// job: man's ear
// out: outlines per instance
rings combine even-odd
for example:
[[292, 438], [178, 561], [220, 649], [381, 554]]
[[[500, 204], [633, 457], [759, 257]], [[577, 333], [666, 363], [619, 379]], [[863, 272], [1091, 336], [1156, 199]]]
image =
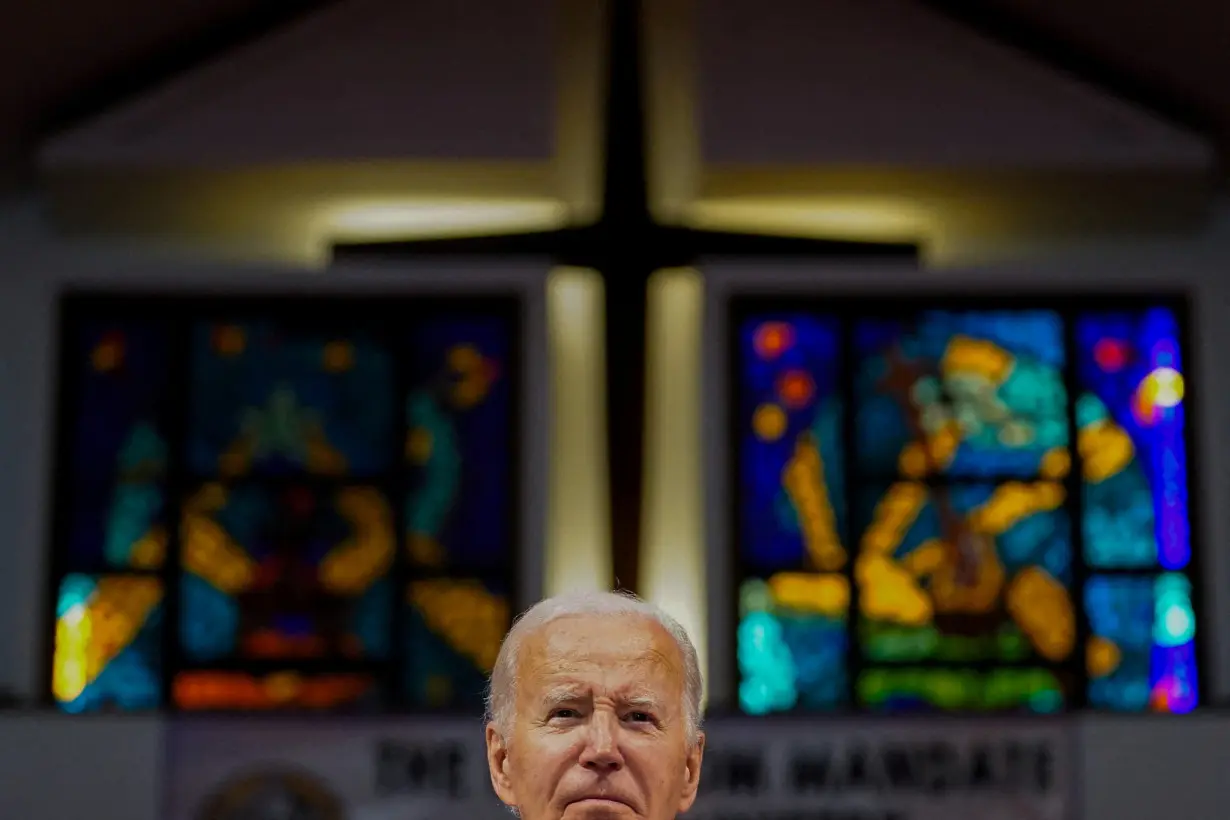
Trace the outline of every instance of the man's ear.
[[702, 732], [698, 734], [697, 740], [685, 759], [685, 775], [677, 812], [681, 814], [686, 813], [693, 805], [697, 797], [705, 746], [705, 736]]
[[510, 764], [507, 745], [504, 738], [497, 730], [493, 723], [489, 723], [486, 728], [485, 737], [489, 772], [494, 791], [499, 799], [508, 806], [514, 809], [517, 805], [512, 779], [509, 772]]

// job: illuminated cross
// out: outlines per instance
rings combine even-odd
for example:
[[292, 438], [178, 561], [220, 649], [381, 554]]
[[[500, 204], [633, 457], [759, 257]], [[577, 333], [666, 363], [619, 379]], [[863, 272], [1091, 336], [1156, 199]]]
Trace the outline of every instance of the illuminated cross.
[[606, 112], [603, 211], [594, 224], [551, 231], [467, 238], [339, 245], [334, 248], [334, 258], [369, 258], [404, 259], [427, 255], [486, 256], [495, 257], [526, 256], [554, 258], [559, 264], [596, 269], [605, 278], [606, 386], [611, 540], [614, 575], [627, 588], [636, 589], [641, 519], [645, 400], [647, 283], [656, 270], [693, 265], [701, 256], [843, 258], [915, 257], [913, 246], [776, 237], [753, 234], [707, 231], [658, 223], [651, 215], [648, 199], [642, 86], [640, 73], [639, 10], [637, 0], [612, 0]]

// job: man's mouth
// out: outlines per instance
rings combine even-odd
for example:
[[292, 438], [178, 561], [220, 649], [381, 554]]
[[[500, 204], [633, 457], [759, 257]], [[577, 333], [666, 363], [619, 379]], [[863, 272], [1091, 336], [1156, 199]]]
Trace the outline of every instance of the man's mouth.
[[572, 802], [578, 804], [582, 803], [601, 804], [605, 804], [612, 807], [621, 806], [631, 808], [630, 804], [625, 800], [614, 796], [597, 794], [580, 796]]

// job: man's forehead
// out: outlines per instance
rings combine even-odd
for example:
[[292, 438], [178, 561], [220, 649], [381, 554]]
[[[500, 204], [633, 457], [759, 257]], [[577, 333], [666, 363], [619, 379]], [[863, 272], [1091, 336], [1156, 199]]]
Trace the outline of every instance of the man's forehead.
[[612, 668], [633, 666], [665, 672], [682, 673], [682, 661], [678, 647], [662, 626], [649, 618], [575, 616], [556, 619], [527, 636], [521, 662], [529, 667], [520, 671], [531, 674], [583, 672], [597, 666]]

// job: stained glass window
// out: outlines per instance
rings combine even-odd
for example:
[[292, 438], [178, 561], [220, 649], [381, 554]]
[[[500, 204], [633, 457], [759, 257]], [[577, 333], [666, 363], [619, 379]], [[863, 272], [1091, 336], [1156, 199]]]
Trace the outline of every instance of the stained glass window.
[[65, 300], [55, 540], [55, 620], [51, 693], [66, 712], [154, 709], [366, 711], [479, 708], [484, 682], [515, 609], [515, 520], [518, 306], [515, 299], [258, 300], [106, 299], [77, 296]]
[[1059, 298], [1030, 305], [919, 304], [832, 300], [800, 307], [804, 301], [747, 300], [733, 310], [735, 401], [736, 660], [740, 709], [753, 714], [802, 710], [1051, 712], [1080, 707], [1183, 712], [1199, 704], [1195, 600], [1187, 493], [1180, 307], [1162, 300], [1081, 307]]

